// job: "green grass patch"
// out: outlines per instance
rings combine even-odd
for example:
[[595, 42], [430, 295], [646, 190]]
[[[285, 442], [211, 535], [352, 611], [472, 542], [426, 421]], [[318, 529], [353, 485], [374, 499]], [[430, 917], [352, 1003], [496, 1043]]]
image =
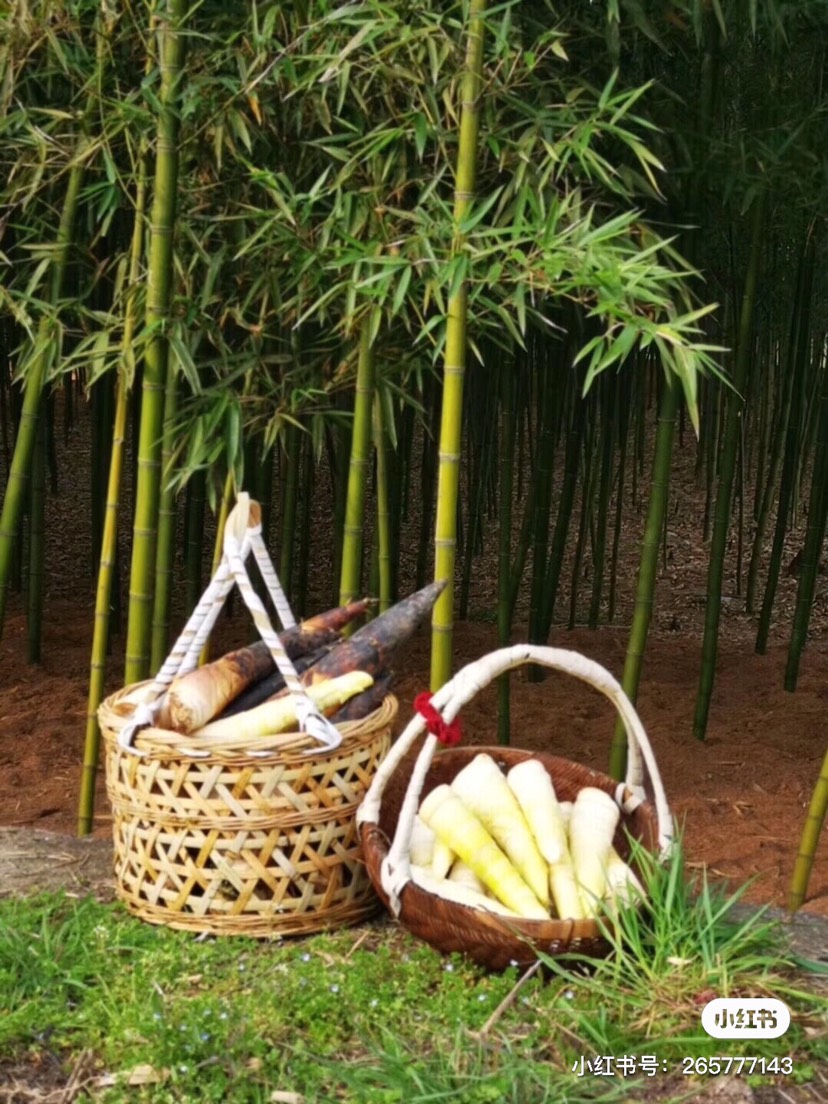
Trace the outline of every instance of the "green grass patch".
[[[516, 989], [517, 972], [489, 975], [458, 958], [446, 959], [387, 921], [303, 940], [262, 942], [234, 938], [206, 940], [135, 921], [120, 907], [55, 895], [0, 902], [0, 1054], [24, 1064], [50, 1052], [71, 1061], [86, 1051], [94, 1055], [97, 1075], [125, 1076], [139, 1068], [161, 1079], [147, 1084], [89, 1087], [88, 1098], [108, 1102], [268, 1102], [276, 1092], [301, 1094], [303, 1104], [420, 1102], [456, 1099], [468, 1104], [680, 1099], [699, 1090], [704, 1081], [681, 1076], [682, 1058], [742, 1054], [793, 1057], [796, 1080], [807, 1080], [828, 1058], [828, 999], [817, 994], [784, 948], [780, 927], [759, 916], [736, 922], [726, 901], [705, 884], [689, 885], [679, 850], [664, 868], [642, 856], [648, 903], [618, 919], [613, 955], [599, 963], [545, 961], [545, 968]], [[701, 1007], [715, 996], [775, 996], [787, 1002], [794, 1017], [788, 1033], [778, 1040], [734, 1042], [710, 1039], [700, 1027]], [[628, 1061], [616, 1076], [576, 1075], [573, 1066], [607, 1056]], [[649, 1078], [634, 1065], [651, 1054], [668, 1068]]]

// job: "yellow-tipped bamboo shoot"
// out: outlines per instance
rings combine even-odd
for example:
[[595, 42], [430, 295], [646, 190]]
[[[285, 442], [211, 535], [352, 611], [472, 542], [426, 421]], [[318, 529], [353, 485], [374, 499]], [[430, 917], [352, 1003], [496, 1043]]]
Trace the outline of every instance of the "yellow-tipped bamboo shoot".
[[580, 791], [574, 804], [569, 829], [570, 847], [575, 874], [586, 916], [595, 916], [606, 888], [606, 873], [607, 861], [620, 815], [618, 806], [609, 794], [594, 787], [585, 787]]
[[[214, 721], [192, 734], [200, 739], [220, 741], [229, 737], [254, 739], [289, 730], [297, 724], [296, 701], [293, 693], [265, 702], [252, 709], [221, 720]], [[366, 672], [354, 671], [345, 675], [307, 687], [306, 693], [323, 713], [333, 712], [353, 696], [372, 686], [373, 679]]]
[[550, 902], [548, 868], [541, 854], [519, 803], [493, 759], [485, 754], [479, 754], [456, 775], [451, 784], [452, 790], [478, 819], [505, 853], [539, 901], [548, 908]]
[[579, 919], [585, 916], [576, 881], [569, 848], [566, 824], [559, 805], [552, 780], [545, 768], [538, 760], [528, 759], [514, 766], [506, 777], [507, 784], [516, 797], [543, 858], [548, 865], [549, 888], [557, 915], [563, 919]]
[[461, 885], [475, 892], [485, 896], [486, 892], [486, 887], [471, 868], [461, 860], [457, 858], [454, 862], [448, 875], [448, 880], [458, 885]]
[[609, 852], [606, 867], [606, 895], [607, 899], [624, 907], [635, 904], [644, 899], [646, 895], [644, 888], [632, 869], [621, 857], [613, 846]]
[[480, 821], [465, 805], [447, 784], [434, 789], [423, 801], [420, 808], [421, 817], [450, 848], [469, 866], [500, 902], [527, 919], [548, 919], [549, 914]]
[[436, 836], [432, 857], [430, 869], [435, 877], [440, 878], [446, 878], [456, 858], [454, 851], [442, 840]]
[[476, 909], [515, 919], [522, 919], [521, 915], [503, 905], [499, 900], [487, 897], [460, 883], [444, 878], [436, 878], [430, 870], [411, 865], [411, 880], [421, 888], [439, 897]]
[[425, 823], [418, 814], [414, 820], [409, 852], [410, 861], [412, 865], [416, 865], [423, 868], [430, 868], [432, 860], [436, 838], [435, 833]]

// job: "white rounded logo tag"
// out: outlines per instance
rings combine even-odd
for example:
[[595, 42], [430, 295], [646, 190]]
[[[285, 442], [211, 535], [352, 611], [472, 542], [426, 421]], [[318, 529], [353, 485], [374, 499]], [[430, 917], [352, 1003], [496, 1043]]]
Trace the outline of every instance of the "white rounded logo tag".
[[779, 1037], [786, 1032], [790, 1024], [790, 1011], [783, 1001], [773, 998], [718, 998], [709, 1002], [702, 1011], [701, 1020], [705, 1032], [712, 1037], [727, 1039], [767, 1039]]

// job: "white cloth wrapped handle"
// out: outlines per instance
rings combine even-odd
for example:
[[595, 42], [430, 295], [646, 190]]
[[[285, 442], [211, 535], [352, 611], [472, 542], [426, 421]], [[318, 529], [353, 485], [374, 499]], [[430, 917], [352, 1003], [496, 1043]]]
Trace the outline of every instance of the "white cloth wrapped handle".
[[[234, 584], [238, 585], [241, 595], [288, 688], [295, 696], [300, 730], [317, 740], [325, 750], [332, 750], [341, 743], [341, 734], [321, 713], [307, 693], [279, 639], [246, 571], [245, 559], [252, 552], [284, 629], [295, 627], [296, 622], [263, 541], [259, 506], [245, 493], [241, 493], [225, 524], [222, 559], [215, 574], [142, 701], [136, 708], [131, 719], [118, 734], [118, 745], [138, 756], [143, 754], [133, 743], [137, 730], [154, 723], [167, 689], [175, 677], [186, 674], [195, 669], [203, 647]], [[196, 757], [210, 754], [194, 748], [188, 753]]]
[[[529, 644], [520, 644], [495, 651], [463, 668], [432, 697], [431, 704], [447, 723], [451, 723], [463, 707], [491, 682], [506, 671], [530, 663], [561, 671], [589, 684], [606, 696], [614, 705], [623, 722], [628, 739], [627, 779], [618, 785], [615, 797], [619, 806], [629, 813], [645, 800], [644, 767], [650, 780], [657, 819], [660, 853], [666, 855], [672, 840], [672, 819], [661, 778], [649, 740], [634, 707], [616, 679], [598, 663], [570, 650]], [[425, 779], [439, 742], [436, 736], [429, 734], [415, 763], [400, 813], [393, 842], [382, 866], [382, 881], [395, 915], [399, 912], [401, 890], [411, 879], [409, 854], [412, 831]], [[357, 813], [357, 823], [378, 823], [382, 796], [388, 781], [414, 743], [426, 729], [425, 717], [416, 713], [381, 765]]]

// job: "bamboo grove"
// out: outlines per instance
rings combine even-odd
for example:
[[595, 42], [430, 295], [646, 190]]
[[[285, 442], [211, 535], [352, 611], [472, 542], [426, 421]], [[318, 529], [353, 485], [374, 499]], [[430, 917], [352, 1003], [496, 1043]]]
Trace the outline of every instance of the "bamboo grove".
[[[453, 617], [468, 617], [476, 565], [487, 554], [497, 561], [496, 617], [502, 642], [520, 625], [532, 642], [546, 642], [553, 624], [631, 622], [623, 686], [634, 698], [666, 546], [675, 440], [696, 437], [696, 479], [707, 495], [701, 534], [709, 559], [695, 736], [704, 738], [713, 690], [722, 595], [733, 593], [757, 622], [756, 650], [766, 649], [791, 530], [806, 524], [785, 687], [794, 689], [807, 633], [828, 509], [828, 413], [823, 246], [826, 176], [825, 8], [816, 0], [676, 0], [653, 13], [639, 0], [606, 0], [590, 5], [533, 1], [276, 1], [11, 2], [0, 30], [0, 480], [0, 632], [10, 591], [26, 602], [31, 662], [39, 658], [49, 495], [56, 491], [55, 437], [85, 417], [91, 422], [89, 557], [97, 588], [84, 787], [95, 779], [95, 715], [112, 640], [125, 654], [127, 682], [145, 677], [167, 655], [171, 624], [193, 606], [209, 574], [222, 518], [241, 488], [261, 501], [268, 540], [295, 610], [371, 592], [387, 607], [404, 586], [449, 579], [434, 614], [432, 684], [449, 677]], [[633, 607], [620, 611], [617, 564], [625, 531], [641, 550]], [[323, 558], [312, 501], [330, 501]], [[500, 739], [508, 740], [508, 685], [501, 686]], [[623, 733], [616, 733], [611, 770], [624, 769]]]

